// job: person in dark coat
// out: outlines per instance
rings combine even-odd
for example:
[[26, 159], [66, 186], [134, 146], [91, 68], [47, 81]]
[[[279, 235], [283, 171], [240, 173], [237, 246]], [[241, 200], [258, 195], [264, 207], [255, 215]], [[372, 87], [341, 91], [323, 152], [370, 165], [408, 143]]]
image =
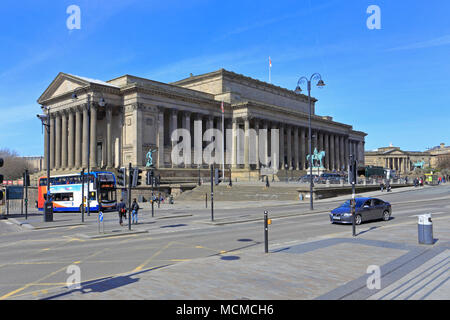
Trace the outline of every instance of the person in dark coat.
[[122, 198], [117, 206], [119, 217], [119, 222], [122, 227], [123, 224], [123, 217], [127, 218], [126, 217], [126, 205]]
[[132, 214], [132, 219], [133, 223], [137, 224], [138, 222], [138, 216], [139, 204], [138, 206], [137, 202], [135, 197], [131, 206]]

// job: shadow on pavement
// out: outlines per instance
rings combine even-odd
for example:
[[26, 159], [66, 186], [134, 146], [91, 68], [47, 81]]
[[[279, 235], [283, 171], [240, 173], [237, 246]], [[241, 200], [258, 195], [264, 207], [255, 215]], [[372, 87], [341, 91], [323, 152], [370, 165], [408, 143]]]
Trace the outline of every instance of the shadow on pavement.
[[124, 276], [111, 277], [107, 277], [81, 283], [81, 287], [72, 289], [71, 290], [70, 286], [66, 292], [47, 297], [41, 300], [49, 300], [61, 298], [65, 297], [78, 292], [83, 294], [96, 293], [101, 293], [121, 287], [134, 283], [138, 282], [140, 278], [134, 279], [130, 277], [134, 276], [151, 271], [152, 271], [169, 266], [170, 264], [166, 265], [157, 267], [141, 271]]
[[241, 258], [238, 256], [223, 256], [222, 255], [221, 260], [231, 261], [235, 260], [239, 260]]
[[185, 224], [176, 224], [172, 225], [168, 225], [162, 226], [159, 228], [172, 228], [184, 226], [188, 226]]

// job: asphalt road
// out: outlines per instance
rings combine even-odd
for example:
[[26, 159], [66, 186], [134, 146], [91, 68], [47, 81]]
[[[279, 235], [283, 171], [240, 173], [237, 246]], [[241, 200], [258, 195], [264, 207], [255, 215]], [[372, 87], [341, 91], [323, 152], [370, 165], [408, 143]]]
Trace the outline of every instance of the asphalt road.
[[[190, 210], [181, 210], [177, 209], [177, 213], [193, 215], [176, 218], [158, 220], [151, 217], [148, 210], [140, 213], [141, 227], [148, 227], [149, 233], [94, 239], [83, 239], [79, 234], [94, 231], [95, 225], [83, 225], [40, 230], [26, 230], [6, 220], [0, 221], [0, 300], [38, 297], [38, 294], [44, 294], [51, 288], [65, 286], [70, 275], [67, 271], [69, 266], [74, 264], [80, 267], [82, 283], [131, 272], [146, 272], [180, 262], [213, 255], [235, 255], [244, 250], [264, 250], [263, 220], [222, 225], [209, 224], [210, 209]], [[357, 228], [357, 232], [369, 232], [373, 228], [417, 221], [417, 214], [430, 213], [434, 216], [450, 214], [450, 185], [446, 185], [390, 194], [385, 193], [378, 198], [391, 202], [393, 210], [392, 219], [387, 222], [378, 221], [365, 224]], [[274, 219], [269, 232], [270, 246], [285, 245], [318, 237], [347, 232], [351, 234], [352, 230], [351, 226], [330, 224], [327, 211]], [[226, 210], [215, 208], [215, 218], [262, 215], [262, 207]], [[300, 213], [308, 210], [309, 203], [298, 205], [273, 206], [267, 209], [271, 215]], [[316, 203], [315, 208], [318, 212], [335, 208], [342, 200]], [[117, 219], [116, 214], [111, 213], [106, 216], [107, 223], [114, 224]], [[92, 216], [86, 219], [96, 219]]]

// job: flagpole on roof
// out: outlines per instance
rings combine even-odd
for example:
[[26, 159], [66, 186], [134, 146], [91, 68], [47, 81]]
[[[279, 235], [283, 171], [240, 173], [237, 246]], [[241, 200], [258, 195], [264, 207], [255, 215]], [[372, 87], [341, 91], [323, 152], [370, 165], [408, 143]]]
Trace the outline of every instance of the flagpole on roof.
[[271, 83], [271, 67], [272, 67], [270, 55], [269, 58], [269, 83]]

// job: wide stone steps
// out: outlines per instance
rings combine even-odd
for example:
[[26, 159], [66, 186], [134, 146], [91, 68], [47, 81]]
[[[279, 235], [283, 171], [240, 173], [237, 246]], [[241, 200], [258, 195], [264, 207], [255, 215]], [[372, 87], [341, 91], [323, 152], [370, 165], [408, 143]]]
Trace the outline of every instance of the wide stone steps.
[[[272, 200], [293, 201], [298, 200], [298, 185], [278, 187], [280, 186], [271, 186], [267, 189], [262, 182], [261, 185], [240, 185], [234, 184], [230, 188], [227, 184], [214, 186], [214, 200], [219, 201], [255, 201]], [[177, 201], [183, 200], [190, 201], [198, 201], [205, 200], [205, 196], [210, 202], [211, 188], [210, 184], [204, 184], [191, 190], [184, 192], [177, 197]]]

